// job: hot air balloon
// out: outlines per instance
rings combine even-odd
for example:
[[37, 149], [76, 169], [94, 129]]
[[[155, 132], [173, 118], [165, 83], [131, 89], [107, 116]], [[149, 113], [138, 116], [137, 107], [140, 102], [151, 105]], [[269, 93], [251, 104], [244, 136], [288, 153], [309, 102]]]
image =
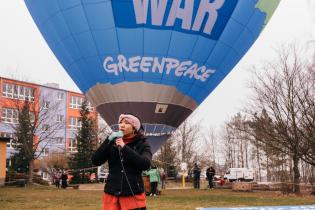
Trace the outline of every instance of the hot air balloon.
[[142, 121], [151, 146], [155, 152], [176, 128], [187, 118], [216, 87], [233, 68], [248, 50], [257, 38], [269, 20], [281, 0], [51, 0], [47, 1], [39, 0], [25, 0], [26, 5], [35, 22], [50, 48], [72, 79], [105, 120], [113, 129], [117, 129], [117, 121], [119, 114], [127, 112], [136, 114]]

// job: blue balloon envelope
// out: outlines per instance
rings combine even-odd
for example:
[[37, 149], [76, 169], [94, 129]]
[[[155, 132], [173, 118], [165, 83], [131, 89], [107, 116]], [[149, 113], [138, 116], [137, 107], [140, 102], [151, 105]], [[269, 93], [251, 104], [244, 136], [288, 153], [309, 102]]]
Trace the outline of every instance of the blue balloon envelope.
[[35, 22], [49, 46], [64, 68], [101, 115], [112, 128], [116, 130], [118, 116], [122, 113], [134, 113], [141, 119], [154, 151], [156, 151], [167, 138], [198, 106], [215, 88], [233, 68], [256, 40], [281, 0], [103, 0], [24, 0]]

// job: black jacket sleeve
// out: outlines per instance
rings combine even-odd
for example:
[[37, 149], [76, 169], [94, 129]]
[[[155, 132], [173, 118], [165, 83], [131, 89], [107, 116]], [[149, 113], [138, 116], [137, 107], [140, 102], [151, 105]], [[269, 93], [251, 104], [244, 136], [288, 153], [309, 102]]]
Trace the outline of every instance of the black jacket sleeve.
[[110, 147], [112, 146], [112, 142], [109, 141], [107, 137], [106, 139], [96, 151], [92, 157], [92, 163], [97, 166], [99, 166], [106, 162], [107, 161], [109, 157]]
[[139, 169], [141, 170], [145, 170], [149, 169], [151, 165], [152, 155], [151, 149], [149, 144], [146, 142], [144, 142], [143, 148], [141, 154], [138, 153], [127, 145], [124, 146], [121, 151], [123, 155], [123, 157], [127, 159], [135, 166]]

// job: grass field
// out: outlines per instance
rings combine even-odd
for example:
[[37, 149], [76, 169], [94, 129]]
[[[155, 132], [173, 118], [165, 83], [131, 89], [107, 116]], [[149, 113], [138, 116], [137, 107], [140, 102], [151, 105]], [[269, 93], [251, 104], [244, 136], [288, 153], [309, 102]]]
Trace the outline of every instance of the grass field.
[[[253, 206], [290, 205], [304, 205], [315, 204], [315, 196], [303, 196], [285, 195], [275, 192], [257, 192], [249, 193], [233, 192], [230, 190], [198, 190], [188, 189], [186, 190], [164, 190], [161, 196], [147, 198], [147, 206], [149, 210], [153, 209], [164, 210], [173, 210], [178, 209], [183, 210], [194, 209], [197, 207], [220, 207]], [[65, 210], [72, 210], [76, 209], [85, 210], [94, 210], [101, 209], [101, 201], [102, 191], [96, 190], [58, 190], [52, 187], [46, 187], [35, 186], [26, 188], [4, 187], [0, 188], [0, 210], [26, 210], [30, 209]]]

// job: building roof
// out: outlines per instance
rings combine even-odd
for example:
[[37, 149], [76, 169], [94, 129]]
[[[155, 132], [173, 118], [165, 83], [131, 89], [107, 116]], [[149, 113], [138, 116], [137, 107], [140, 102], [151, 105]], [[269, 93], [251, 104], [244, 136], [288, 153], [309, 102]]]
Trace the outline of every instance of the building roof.
[[10, 137], [0, 137], [0, 142], [9, 142], [10, 141]]
[[29, 82], [21, 80], [20, 80], [9, 78], [4, 77], [0, 76], [0, 79], [7, 80], [9, 80], [13, 82], [19, 82], [24, 83], [30, 85], [35, 85], [41, 87], [53, 89], [63, 91], [75, 93], [83, 95], [85, 95], [81, 92], [77, 92], [72, 90], [68, 90], [61, 88], [58, 87], [51, 84], [60, 85], [57, 83], [52, 83], [40, 84], [33, 82]]

